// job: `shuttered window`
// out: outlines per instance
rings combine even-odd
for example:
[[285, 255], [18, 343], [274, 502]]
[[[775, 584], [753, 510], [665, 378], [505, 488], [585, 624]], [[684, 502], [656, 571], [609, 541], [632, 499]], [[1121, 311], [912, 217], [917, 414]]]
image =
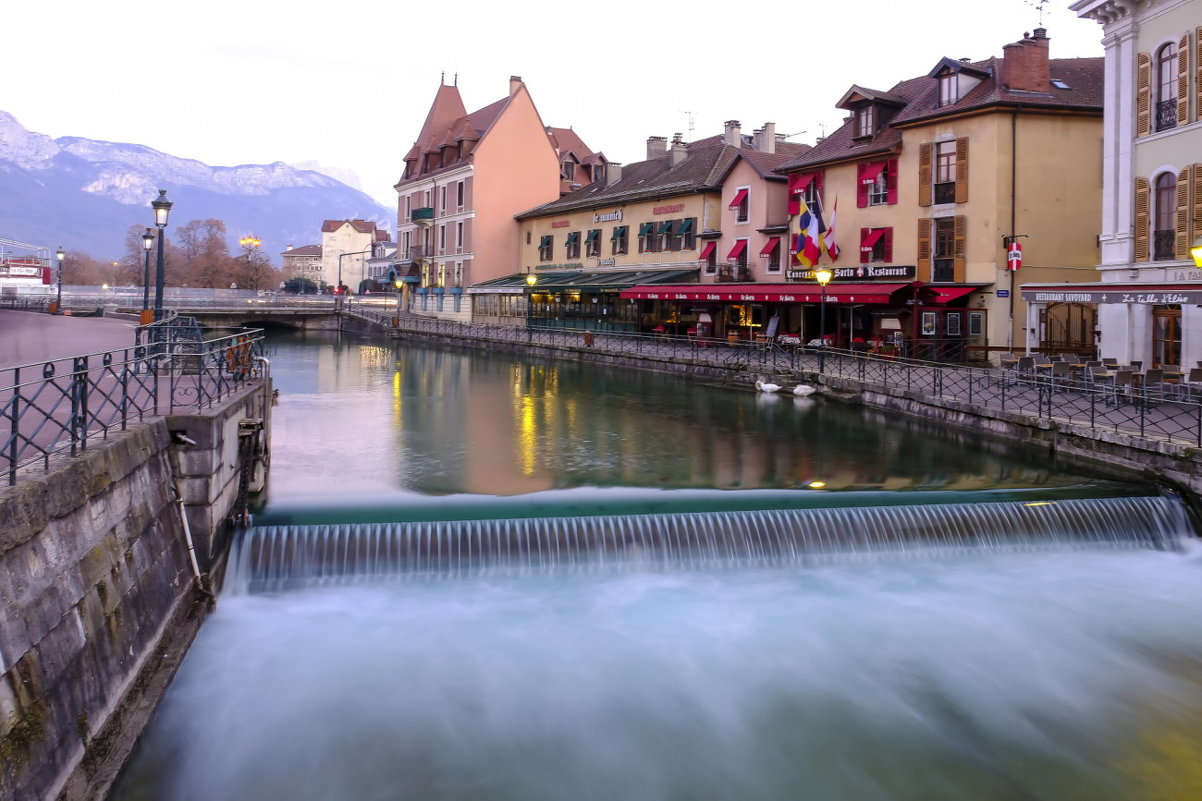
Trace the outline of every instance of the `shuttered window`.
[[954, 255], [953, 259], [954, 269], [954, 282], [963, 283], [966, 279], [966, 256], [967, 234], [967, 218], [963, 215], [956, 215], [954, 223]]
[[1183, 126], [1189, 123], [1189, 86], [1190, 74], [1189, 70], [1190, 62], [1190, 35], [1188, 31], [1182, 36], [1177, 49], [1177, 59], [1176, 90], [1175, 95], [1177, 100], [1176, 117], [1176, 126]]
[[963, 137], [956, 140], [956, 155], [955, 202], [960, 204], [968, 201], [968, 139]]
[[931, 221], [928, 217], [918, 219], [917, 242], [917, 280], [930, 283], [931, 251]]
[[1174, 258], [1182, 260], [1189, 258], [1189, 250], [1191, 243], [1189, 236], [1190, 232], [1190, 219], [1191, 205], [1190, 201], [1191, 179], [1191, 167], [1185, 167], [1177, 177], [1175, 243]]
[[1134, 258], [1136, 262], [1149, 262], [1150, 250], [1149, 244], [1150, 236], [1150, 185], [1147, 179], [1142, 177], [1136, 177], [1135, 185]]
[[1151, 57], [1148, 53], [1139, 53], [1137, 57], [1136, 126], [1136, 137], [1143, 137], [1151, 134], [1151, 80], [1152, 76]]
[[930, 206], [932, 202], [932, 177], [933, 143], [920, 143], [919, 150], [918, 200], [919, 206]]

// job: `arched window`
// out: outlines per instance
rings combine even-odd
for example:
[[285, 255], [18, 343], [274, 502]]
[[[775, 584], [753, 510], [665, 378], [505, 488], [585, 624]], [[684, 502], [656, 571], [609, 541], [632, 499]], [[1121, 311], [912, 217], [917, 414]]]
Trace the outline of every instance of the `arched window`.
[[1153, 225], [1154, 239], [1153, 260], [1173, 260], [1176, 256], [1176, 220], [1177, 178], [1172, 172], [1165, 172], [1156, 178], [1154, 193]]
[[1177, 120], [1178, 55], [1176, 45], [1170, 42], [1157, 50], [1156, 63], [1156, 81], [1155, 130], [1159, 131], [1175, 128]]

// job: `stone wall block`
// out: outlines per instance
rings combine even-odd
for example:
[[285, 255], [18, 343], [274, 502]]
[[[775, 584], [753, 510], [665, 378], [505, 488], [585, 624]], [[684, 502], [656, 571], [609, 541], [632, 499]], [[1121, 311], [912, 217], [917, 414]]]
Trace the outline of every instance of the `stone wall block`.
[[7, 487], [0, 491], [0, 519], [6, 522], [0, 528], [0, 555], [25, 542], [31, 537], [44, 529], [49, 519], [48, 486], [41, 482], [23, 482], [13, 487]]

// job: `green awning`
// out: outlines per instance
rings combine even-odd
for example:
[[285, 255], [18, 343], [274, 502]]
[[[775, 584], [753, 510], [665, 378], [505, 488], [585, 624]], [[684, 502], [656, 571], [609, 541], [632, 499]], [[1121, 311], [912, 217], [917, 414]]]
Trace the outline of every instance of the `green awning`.
[[637, 234], [641, 237], [651, 235], [654, 230], [654, 222], [646, 222], [640, 224], [639, 233]]
[[540, 240], [540, 248], [546, 248], [551, 246], [553, 239], [552, 235], [543, 235]]
[[680, 221], [680, 225], [676, 228], [676, 235], [685, 235], [691, 233], [694, 220], [693, 218], [687, 218]]
[[674, 222], [674, 220], [668, 220], [660, 223], [656, 232], [658, 235], [671, 235]]
[[628, 226], [622, 225], [624, 226], [616, 226], [613, 233], [611, 237], [611, 241], [620, 239], [626, 236], [628, 230]]
[[600, 229], [591, 229], [586, 237], [586, 243], [592, 243], [598, 240], [601, 232]]
[[567, 234], [566, 244], [569, 246], [575, 245], [579, 241], [580, 233], [579, 231], [574, 231]]

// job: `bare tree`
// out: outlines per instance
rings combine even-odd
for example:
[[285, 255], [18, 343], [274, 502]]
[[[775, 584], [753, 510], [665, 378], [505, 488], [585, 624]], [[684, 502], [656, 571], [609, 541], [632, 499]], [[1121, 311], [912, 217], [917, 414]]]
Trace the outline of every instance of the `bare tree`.
[[187, 276], [186, 282], [193, 286], [214, 287], [228, 286], [229, 253], [226, 238], [225, 222], [215, 219], [192, 221], [176, 229], [183, 261], [182, 270]]

